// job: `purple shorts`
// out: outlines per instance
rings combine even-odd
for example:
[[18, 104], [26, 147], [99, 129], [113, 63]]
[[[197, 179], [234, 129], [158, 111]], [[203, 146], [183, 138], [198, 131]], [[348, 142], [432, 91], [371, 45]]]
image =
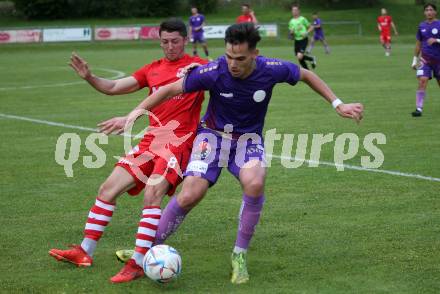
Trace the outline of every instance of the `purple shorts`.
[[324, 34], [321, 30], [321, 32], [315, 32], [313, 38], [315, 41], [322, 40], [324, 40]]
[[191, 42], [194, 43], [205, 43], [204, 33], [202, 32], [194, 32], [191, 37]]
[[417, 69], [416, 73], [417, 77], [427, 77], [432, 80], [432, 75], [438, 80], [440, 80], [440, 63], [432, 63], [426, 62], [422, 57], [420, 66]]
[[210, 186], [215, 184], [220, 174], [223, 167], [227, 167], [230, 173], [238, 179], [240, 171], [244, 164], [252, 160], [257, 160], [265, 163], [265, 153], [263, 139], [259, 134], [245, 134], [237, 138], [228, 138], [216, 131], [207, 128], [199, 127], [196, 138], [194, 141], [190, 161], [183, 176], [195, 176], [203, 178], [210, 182]]

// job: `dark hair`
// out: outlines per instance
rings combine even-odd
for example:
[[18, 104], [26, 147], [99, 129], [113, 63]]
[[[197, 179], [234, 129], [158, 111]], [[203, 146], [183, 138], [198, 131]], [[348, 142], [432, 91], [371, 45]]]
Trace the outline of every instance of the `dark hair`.
[[300, 9], [300, 8], [299, 4], [295, 3], [291, 5], [291, 8], [297, 7], [296, 8]]
[[433, 10], [437, 11], [437, 8], [435, 4], [431, 3], [426, 3], [428, 4], [425, 4], [423, 8], [424, 8], [424, 11], [427, 7], [431, 6]]
[[318, 13], [319, 12], [315, 11], [311, 14], [314, 15], [318, 15]]
[[261, 39], [258, 30], [253, 23], [249, 22], [234, 24], [228, 27], [226, 31], [225, 38], [225, 43], [236, 45], [238, 44], [247, 43], [249, 49], [255, 49], [257, 44]]
[[250, 8], [250, 4], [246, 3], [244, 3], [240, 6], [244, 7], [242, 6], [249, 8]]
[[176, 31], [183, 37], [187, 37], [187, 31], [185, 23], [180, 19], [176, 18], [170, 18], [160, 23], [159, 35], [161, 35], [162, 31], [170, 32], [176, 32]]

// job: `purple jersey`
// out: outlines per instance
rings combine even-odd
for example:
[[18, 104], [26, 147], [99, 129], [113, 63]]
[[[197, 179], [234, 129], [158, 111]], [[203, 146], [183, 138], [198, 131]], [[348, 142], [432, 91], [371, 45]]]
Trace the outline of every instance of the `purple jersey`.
[[203, 32], [203, 28], [200, 28], [202, 29], [196, 31], [195, 28], [201, 26], [205, 20], [205, 19], [204, 15], [200, 14], [196, 14], [198, 15], [194, 15], [189, 18], [189, 23], [191, 27], [192, 31], [192, 33]]
[[185, 92], [192, 92], [202, 90], [209, 90], [210, 94], [210, 98], [207, 110], [202, 120], [208, 128], [221, 131], [224, 130], [225, 125], [232, 124], [234, 133], [242, 134], [245, 133], [256, 133], [261, 135], [268, 106], [275, 84], [285, 82], [294, 85], [300, 80], [300, 68], [296, 65], [286, 61], [258, 56], [256, 59], [256, 67], [249, 77], [243, 80], [234, 77], [229, 73], [226, 58], [223, 56], [215, 61], [194, 69], [186, 76], [183, 87]]
[[318, 18], [313, 21], [313, 26], [321, 26], [318, 28], [315, 27], [314, 30], [315, 35], [323, 35], [322, 24], [321, 20]]
[[440, 39], [440, 20], [436, 20], [430, 23], [425, 21], [421, 23], [418, 28], [417, 34], [416, 36], [417, 40], [421, 42], [421, 46], [422, 58], [426, 60], [429, 63], [440, 63], [440, 43], [434, 43], [433, 45], [429, 45], [426, 41], [430, 38]]

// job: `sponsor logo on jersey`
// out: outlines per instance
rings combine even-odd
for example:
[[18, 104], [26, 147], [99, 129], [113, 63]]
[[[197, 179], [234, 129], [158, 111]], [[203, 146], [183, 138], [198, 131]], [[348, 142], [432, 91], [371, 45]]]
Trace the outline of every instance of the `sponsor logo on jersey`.
[[226, 98], [233, 98], [234, 94], [233, 96], [233, 93], [220, 93], [220, 96], [222, 96]]
[[217, 65], [213, 65], [215, 66], [207, 67], [205, 68], [200, 70], [199, 73], [201, 74], [217, 69], [218, 66]]
[[264, 154], [264, 148], [263, 146], [259, 144], [254, 144], [256, 145], [251, 145], [247, 146], [246, 151], [246, 152], [248, 155], [257, 154]]

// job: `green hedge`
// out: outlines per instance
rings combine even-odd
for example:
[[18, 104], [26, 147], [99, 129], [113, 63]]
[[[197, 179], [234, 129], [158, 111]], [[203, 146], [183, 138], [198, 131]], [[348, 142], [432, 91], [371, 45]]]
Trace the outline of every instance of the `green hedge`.
[[69, 18], [92, 17], [159, 17], [172, 15], [176, 13], [176, 7], [179, 7], [179, 0], [15, 0], [16, 8], [26, 17], [30, 19], [58, 19]]

